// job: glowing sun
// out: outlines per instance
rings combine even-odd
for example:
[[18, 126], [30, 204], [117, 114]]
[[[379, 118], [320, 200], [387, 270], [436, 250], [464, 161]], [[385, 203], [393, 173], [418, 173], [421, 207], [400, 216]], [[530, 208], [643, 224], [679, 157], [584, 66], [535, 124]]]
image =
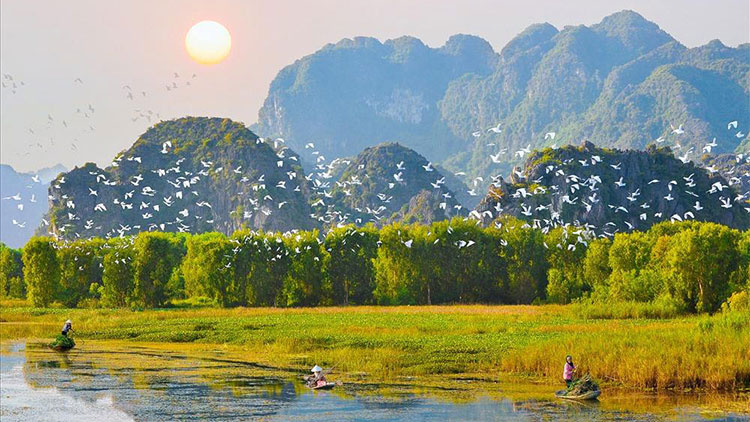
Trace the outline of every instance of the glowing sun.
[[185, 42], [186, 49], [191, 58], [197, 62], [203, 64], [215, 64], [220, 62], [226, 58], [230, 51], [231, 47], [231, 37], [229, 32], [224, 26], [217, 22], [213, 21], [201, 21], [190, 28], [186, 35]]

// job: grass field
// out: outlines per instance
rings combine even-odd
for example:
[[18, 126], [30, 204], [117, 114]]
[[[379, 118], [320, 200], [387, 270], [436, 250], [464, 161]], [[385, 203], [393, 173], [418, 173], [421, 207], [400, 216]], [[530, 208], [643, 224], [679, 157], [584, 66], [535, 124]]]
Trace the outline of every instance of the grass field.
[[746, 391], [750, 385], [750, 313], [735, 313], [691, 317], [632, 318], [642, 312], [593, 312], [580, 306], [472, 306], [305, 308], [300, 309], [246, 308], [224, 309], [203, 308], [136, 311], [116, 309], [34, 309], [21, 302], [4, 301], [0, 315], [0, 337], [5, 341], [16, 339], [52, 339], [67, 318], [73, 319], [76, 340], [94, 339], [157, 344], [169, 350], [219, 346], [233, 349], [241, 359], [277, 367], [305, 369], [315, 364], [335, 368], [338, 372], [377, 381], [409, 376], [473, 377], [489, 381], [521, 376], [544, 383], [559, 384], [565, 355], [572, 353], [581, 373], [588, 372], [607, 385], [640, 389], [713, 390]]

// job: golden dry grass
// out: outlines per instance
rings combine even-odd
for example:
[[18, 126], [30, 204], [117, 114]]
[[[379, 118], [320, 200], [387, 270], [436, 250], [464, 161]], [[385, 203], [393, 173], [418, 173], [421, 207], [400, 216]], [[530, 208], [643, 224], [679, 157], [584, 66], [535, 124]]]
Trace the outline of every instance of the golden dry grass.
[[284, 309], [262, 308], [149, 310], [145, 311], [99, 309], [34, 309], [18, 302], [4, 303], [0, 315], [0, 339], [51, 338], [69, 317], [73, 320], [77, 339], [115, 340], [132, 344], [160, 345], [166, 350], [229, 350], [239, 359], [280, 367], [301, 369], [316, 364], [335, 367], [345, 373], [365, 373], [371, 379], [382, 380], [406, 376], [473, 376], [490, 381], [511, 375], [522, 375], [546, 383], [559, 383], [565, 354], [573, 354], [582, 371], [587, 371], [607, 384], [642, 389], [662, 389], [741, 390], [750, 387], [750, 316], [743, 314], [680, 317], [669, 319], [586, 319], [579, 316], [575, 306], [448, 306], [418, 307], [339, 307]]

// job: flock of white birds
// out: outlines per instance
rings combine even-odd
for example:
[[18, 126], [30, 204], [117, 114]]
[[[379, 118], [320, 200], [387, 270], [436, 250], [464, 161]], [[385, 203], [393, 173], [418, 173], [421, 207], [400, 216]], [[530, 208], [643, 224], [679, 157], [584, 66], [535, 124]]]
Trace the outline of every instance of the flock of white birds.
[[[49, 153], [59, 147], [61, 143], [72, 151], [78, 151], [79, 137], [93, 133], [96, 129], [94, 120], [97, 110], [90, 102], [73, 106], [64, 116], [56, 116], [51, 113], [46, 113], [40, 117], [37, 123], [26, 129], [32, 141], [28, 143], [24, 157], [32, 154]], [[149, 96], [156, 94], [168, 94], [180, 89], [189, 89], [197, 77], [195, 73], [187, 77], [181, 75], [177, 72], [173, 72], [172, 76], [164, 80], [165, 91], [135, 87], [131, 84], [122, 84], [123, 98], [134, 105], [131, 122], [146, 121], [150, 124], [163, 120], [158, 112], [143, 105], [139, 106], [139, 101], [146, 101]], [[11, 73], [3, 73], [0, 82], [3, 92], [12, 95], [21, 95], [27, 83]], [[74, 87], [83, 86], [85, 82], [82, 78], [78, 77], [71, 82]], [[58, 136], [61, 132], [65, 136]]]
[[[289, 201], [276, 199], [285, 196], [271, 194], [289, 189], [303, 197], [303, 190], [309, 190], [312, 225], [328, 228], [382, 221], [398, 210], [390, 208], [393, 189], [410, 182], [404, 162], [395, 163], [386, 186], [376, 194], [376, 201], [354, 209], [358, 215], [337, 208], [334, 198], [336, 191], [350, 197], [364, 181], [353, 175], [346, 180], [334, 180], [338, 168], [351, 165], [351, 161], [339, 158], [329, 161], [310, 142], [305, 145], [315, 158], [313, 171], [298, 178], [299, 160], [282, 138], [266, 139], [258, 138], [257, 143], [266, 143], [273, 148], [278, 172], [274, 177], [247, 173], [243, 169], [244, 163], [234, 163], [231, 168], [203, 160], [199, 169], [189, 168], [183, 157], [168, 166], [146, 170], [167, 182], [166, 190], [145, 184], [143, 173], [124, 181], [114, 181], [102, 172], [90, 172], [92, 182], [87, 189], [91, 209], [82, 209], [81, 201], [63, 194], [59, 196], [67, 212], [67, 222], [58, 220], [49, 234], [66, 240], [103, 234], [105, 238], [124, 237], [142, 231], [163, 231], [196, 232], [196, 228], [214, 224], [218, 217], [213, 210], [215, 206], [201, 197], [201, 190], [211, 174], [231, 177], [244, 187], [238, 194], [245, 196], [242, 216], [230, 214], [229, 219], [251, 220], [260, 214], [267, 217], [290, 206]], [[577, 244], [596, 236], [611, 236], [620, 229], [613, 221], [600, 228], [584, 222], [563, 221], [560, 207], [564, 204], [583, 206], [589, 212], [593, 207], [606, 205], [616, 213], [637, 213], [642, 221], [695, 219], [708, 206], [695, 199], [692, 209], [681, 214], [667, 215], [649, 210], [655, 198], [639, 198], [643, 186], [629, 186], [621, 176], [614, 184], [617, 188], [627, 190], [627, 204], [602, 204], [597, 192], [603, 181], [597, 174], [583, 176], [568, 172], [568, 165], [573, 164], [579, 168], [605, 166], [619, 172], [621, 163], [607, 162], [600, 156], [593, 154], [580, 162], [548, 166], [545, 171], [566, 179], [562, 186], [539, 186], [534, 189], [518, 188], [512, 194], [512, 198], [523, 200], [550, 192], [561, 200], [533, 206], [522, 201], [519, 213], [528, 220], [527, 225], [545, 231], [562, 226], [567, 239], [569, 227], [575, 241], [563, 247], [574, 250]], [[739, 206], [750, 212], [748, 193], [731, 189], [750, 173], [728, 175], [728, 184], [716, 181], [707, 193], [715, 196], [718, 206], [726, 209]], [[416, 170], [435, 176], [431, 186], [444, 199], [439, 204], [440, 209], [455, 208], [453, 215], [461, 214], [463, 206], [454, 201], [443, 176], [428, 162]], [[654, 141], [657, 145], [669, 145], [683, 163], [687, 163], [695, 152], [692, 147], [684, 150], [679, 141], [687, 133], [681, 124]], [[693, 190], [695, 183], [691, 174], [683, 180], [651, 180], [648, 184], [665, 184], [669, 190], [663, 201], [673, 201], [682, 195], [700, 196]], [[509, 150], [488, 141], [487, 146], [497, 148], [497, 152], [488, 154], [487, 160], [496, 163], [525, 159], [531, 152], [531, 143], [508, 156]], [[120, 224], [107, 230], [107, 221], [119, 221], [105, 215], [135, 211], [140, 214], [141, 224]], [[483, 222], [493, 221], [506, 211], [499, 202], [493, 208], [470, 212], [468, 217]], [[165, 85], [166, 92], [190, 86], [195, 74], [187, 78], [176, 73]], [[161, 121], [161, 116], [154, 110], [134, 109], [132, 120]], [[88, 105], [76, 108], [74, 115], [79, 126], [97, 112], [94, 106]], [[5, 73], [1, 85], [15, 94], [26, 84]], [[499, 123], [486, 129], [472, 132], [474, 138], [489, 137], [502, 133], [504, 124]], [[149, 96], [148, 92], [123, 85], [124, 98], [129, 101]], [[111, 163], [114, 168], [128, 162], [142, 164], [142, 157], [123, 154]], [[48, 113], [45, 128], [58, 124], [65, 128], [72, 127], [72, 119], [59, 120]], [[739, 139], [745, 137], [737, 120], [727, 123], [727, 130]], [[466, 194], [476, 196], [485, 179], [476, 176]], [[99, 201], [100, 192], [109, 189], [123, 194], [108, 201]], [[23, 211], [22, 192], [4, 197], [2, 201], [16, 201], [18, 209]], [[50, 192], [61, 189], [68, 181], [63, 175], [52, 182]], [[169, 141], [162, 143], [160, 152], [168, 157], [176, 146]], [[527, 180], [522, 168], [513, 168], [514, 180]], [[718, 143], [714, 139], [702, 148], [701, 153], [711, 153]], [[458, 247], [470, 247], [475, 243], [471, 238], [457, 241]], [[736, 163], [750, 162], [750, 157], [736, 153]], [[556, 140], [556, 131], [543, 134], [545, 142]], [[28, 222], [15, 220], [11, 222], [20, 228], [25, 228]], [[500, 175], [494, 175], [490, 184], [500, 186]], [[28, 147], [44, 149], [45, 145], [37, 141]], [[295, 229], [279, 235], [300, 236]], [[283, 252], [278, 245], [267, 244], [268, 248]], [[711, 175], [719, 170], [711, 166], [705, 168]], [[404, 238], [403, 245], [411, 247], [413, 240]], [[95, 130], [93, 125], [83, 123], [87, 130]], [[83, 84], [82, 79], [74, 79], [73, 84]], [[634, 229], [633, 224], [626, 221], [627, 229]], [[42, 220], [44, 226], [51, 227], [50, 221]], [[71, 149], [78, 149], [73, 137]], [[458, 172], [455, 176], [464, 177], [466, 173]], [[29, 133], [35, 135], [35, 129], [29, 127]], [[49, 138], [49, 146], [54, 145], [54, 139]], [[170, 215], [168, 221], [159, 215]], [[31, 197], [33, 203], [41, 198]], [[85, 216], [96, 215], [96, 220]]]

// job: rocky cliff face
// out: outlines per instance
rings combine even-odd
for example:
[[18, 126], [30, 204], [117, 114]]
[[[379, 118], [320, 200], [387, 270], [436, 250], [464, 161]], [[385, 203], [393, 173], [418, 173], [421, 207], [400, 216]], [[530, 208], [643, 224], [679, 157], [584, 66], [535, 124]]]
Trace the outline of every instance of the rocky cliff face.
[[[405, 37], [383, 43], [370, 38], [344, 40], [301, 59], [278, 73], [259, 116], [261, 134], [285, 137], [298, 152], [303, 144], [313, 140], [329, 159], [354, 155], [363, 149], [385, 141], [398, 141], [450, 170], [467, 172], [466, 182], [479, 175], [487, 180], [521, 162], [514, 152], [529, 146], [534, 149], [555, 145], [577, 144], [584, 139], [608, 148], [641, 149], [660, 138], [659, 146], [669, 145], [675, 153], [697, 161], [705, 144], [716, 138], [712, 153], [742, 152], [748, 147], [750, 128], [747, 99], [750, 94], [750, 43], [731, 48], [716, 40], [698, 48], [686, 48], [655, 24], [632, 11], [621, 11], [592, 26], [569, 26], [560, 30], [548, 24], [531, 25], [496, 54], [485, 41], [475, 37], [455, 36], [439, 49], [432, 49], [413, 38]], [[730, 130], [726, 124], [734, 121], [739, 123]]]
[[387, 143], [366, 149], [350, 162], [329, 191], [324, 188], [314, 195], [313, 204], [319, 214], [328, 222], [336, 224], [350, 222], [361, 224], [371, 222], [378, 224], [398, 220], [427, 223], [465, 214], [465, 210], [458, 202], [453, 191], [447, 186], [446, 178], [423, 157], [414, 151], [396, 143]]
[[702, 165], [711, 173], [716, 172], [726, 179], [729, 185], [733, 187], [740, 194], [750, 199], [750, 154], [744, 153], [735, 154], [705, 155], [702, 158]]
[[[285, 138], [292, 148], [305, 154], [303, 146], [308, 142], [315, 142], [320, 153], [331, 158], [357, 155], [365, 148], [385, 141], [396, 140], [434, 160], [446, 158], [450, 153], [462, 149], [462, 143], [441, 124], [437, 105], [449, 82], [467, 73], [488, 75], [494, 67], [498, 57], [488, 43], [480, 38], [466, 35], [454, 35], [441, 48], [430, 48], [414, 37], [403, 37], [382, 43], [375, 38], [359, 37], [328, 45], [312, 55], [304, 57], [281, 70], [270, 86], [268, 97], [259, 113], [258, 127], [261, 135]], [[305, 160], [316, 158], [304, 155]]]
[[297, 155], [281, 145], [270, 145], [240, 124], [227, 119], [187, 117], [157, 124], [141, 136], [132, 147], [118, 155], [109, 167], [102, 169], [91, 163], [62, 174], [52, 181], [49, 191], [50, 198], [49, 227], [40, 227], [40, 233], [50, 232], [64, 238], [126, 235], [148, 230], [201, 232], [214, 230], [229, 233], [243, 227], [268, 230], [306, 229], [314, 226], [307, 201], [308, 187]]
[[741, 194], [716, 172], [712, 174], [690, 162], [684, 163], [675, 158], [668, 148], [657, 149], [652, 147], [645, 151], [603, 149], [585, 141], [580, 147], [567, 146], [562, 148], [536, 151], [529, 155], [524, 166], [516, 169], [508, 181], [498, 178], [473, 214], [488, 224], [494, 219], [505, 214], [521, 218], [540, 228], [569, 224], [585, 225], [600, 235], [610, 235], [618, 231], [644, 230], [659, 221], [692, 219], [716, 222], [743, 229], [750, 225], [750, 204], [747, 196]]
[[[733, 152], [747, 136], [750, 118], [746, 112], [750, 69], [749, 45], [730, 48], [715, 40], [702, 47], [687, 49], [656, 25], [633, 12], [623, 11], [607, 17], [597, 25], [569, 27], [559, 31], [548, 25], [536, 25], [523, 32], [500, 53], [500, 63], [490, 76], [465, 78], [452, 82], [441, 102], [442, 118], [458, 137], [468, 140], [473, 132], [478, 135], [468, 153], [451, 158], [445, 165], [450, 168], [466, 168], [470, 174], [487, 176], [507, 169], [507, 163], [519, 163], [514, 152], [529, 145], [534, 149], [553, 145], [576, 144], [583, 138], [601, 146], [628, 149], [640, 149], [660, 138], [682, 156], [697, 160], [705, 143], [716, 137], [713, 153]], [[727, 124], [736, 120], [742, 130], [727, 130]], [[502, 132], [487, 131], [500, 123]]]

